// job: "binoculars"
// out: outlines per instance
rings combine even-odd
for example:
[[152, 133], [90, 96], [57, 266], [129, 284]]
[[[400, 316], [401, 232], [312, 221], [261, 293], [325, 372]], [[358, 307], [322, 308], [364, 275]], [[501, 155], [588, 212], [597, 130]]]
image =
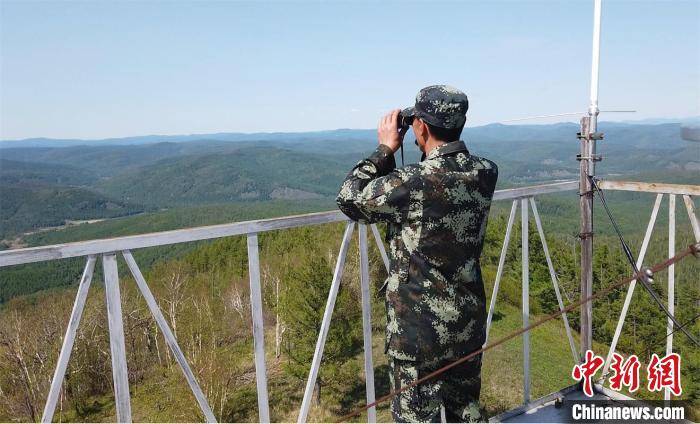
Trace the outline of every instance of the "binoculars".
[[[399, 112], [397, 122], [398, 130], [407, 130], [411, 126], [415, 116], [410, 113], [410, 108], [406, 108]], [[401, 154], [401, 158], [402, 166], [405, 165], [404, 161], [404, 157], [403, 142], [400, 146]]]
[[409, 126], [411, 126], [414, 119], [414, 115], [408, 115], [408, 109], [410, 108], [407, 108], [399, 112], [398, 119], [398, 129], [408, 129]]

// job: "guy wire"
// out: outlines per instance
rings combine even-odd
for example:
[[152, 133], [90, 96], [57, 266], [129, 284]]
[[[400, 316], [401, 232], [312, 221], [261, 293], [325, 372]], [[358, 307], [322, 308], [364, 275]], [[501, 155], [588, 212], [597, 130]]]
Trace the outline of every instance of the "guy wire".
[[[639, 273], [634, 256], [624, 238], [619, 227], [614, 219], [605, 199], [604, 193], [598, 186], [594, 177], [589, 176], [589, 179], [599, 198], [616, 232], [622, 246], [622, 248], [635, 274]], [[663, 303], [657, 293], [653, 290], [646, 276], [638, 280], [646, 290], [658, 306], [672, 322], [676, 328], [682, 332], [696, 345], [700, 348], [700, 342], [683, 326], [682, 326]]]

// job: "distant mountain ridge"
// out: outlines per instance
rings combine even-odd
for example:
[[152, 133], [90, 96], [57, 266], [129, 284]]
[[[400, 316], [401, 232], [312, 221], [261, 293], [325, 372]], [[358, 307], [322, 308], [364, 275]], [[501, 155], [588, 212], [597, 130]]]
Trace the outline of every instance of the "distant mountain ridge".
[[227, 141], [232, 142], [258, 140], [262, 141], [291, 140], [302, 138], [318, 138], [323, 139], [346, 138], [363, 138], [369, 135], [376, 134], [376, 130], [354, 129], [337, 129], [331, 130], [304, 132], [267, 132], [245, 133], [238, 132], [179, 135], [152, 135], [97, 139], [69, 139], [33, 138], [14, 140], [0, 140], [0, 148], [13, 147], [62, 147], [99, 144], [104, 145], [135, 145], [165, 142], [171, 142], [175, 143], [206, 140], [213, 141]]
[[[230, 142], [253, 141], [283, 141], [287, 142], [298, 140], [364, 140], [376, 138], [376, 129], [336, 129], [329, 130], [302, 132], [258, 132], [250, 133], [234, 132], [176, 135], [151, 135], [96, 139], [74, 139], [32, 138], [12, 140], [0, 140], [0, 149], [16, 147], [65, 147], [85, 145], [119, 145], [124, 146], [160, 143], [164, 142], [177, 143], [197, 141], [219, 141]], [[577, 132], [578, 125], [570, 122], [563, 122], [551, 124], [529, 124], [507, 125], [496, 123], [465, 128], [465, 135], [473, 134], [501, 139], [504, 134], [522, 134], [524, 130], [534, 135], [544, 135], [565, 132], [569, 134]], [[649, 119], [637, 121], [603, 121], [599, 124], [601, 128], [619, 129], [631, 127], [666, 125], [679, 128], [681, 124], [686, 123], [696, 124], [700, 122], [700, 117], [676, 119]]]
[[[343, 178], [357, 161], [368, 155], [376, 146], [376, 130], [343, 130], [307, 133], [219, 134], [181, 136], [151, 136], [92, 141], [78, 140], [43, 140], [27, 142], [49, 145], [36, 147], [21, 146], [24, 141], [0, 143], [0, 183], [3, 193], [1, 199], [0, 238], [47, 225], [61, 225], [64, 220], [109, 218], [138, 212], [209, 204], [263, 202], [280, 199], [301, 202], [312, 200], [332, 201]], [[471, 154], [494, 160], [499, 166], [499, 188], [574, 179], [578, 178], [578, 125], [571, 123], [542, 125], [510, 125], [494, 124], [466, 128], [463, 137]], [[602, 122], [599, 129], [606, 134], [597, 151], [605, 157], [596, 169], [601, 176], [637, 175], [641, 173], [675, 176], [690, 183], [700, 183], [700, 143], [681, 139], [681, 124], [671, 123], [649, 125]], [[415, 163], [420, 155], [409, 132], [405, 145], [405, 163]], [[401, 155], [396, 154], [397, 165], [401, 166]]]

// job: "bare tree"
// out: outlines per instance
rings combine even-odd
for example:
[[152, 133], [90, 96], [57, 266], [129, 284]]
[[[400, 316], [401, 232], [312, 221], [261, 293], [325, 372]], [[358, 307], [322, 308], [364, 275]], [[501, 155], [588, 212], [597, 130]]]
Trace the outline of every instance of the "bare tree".
[[261, 274], [264, 288], [274, 284], [274, 303], [273, 307], [275, 311], [275, 355], [278, 359], [281, 354], [281, 346], [282, 338], [285, 328], [284, 324], [280, 318], [279, 308], [280, 290], [280, 278], [276, 275], [274, 275], [269, 265], [262, 266]]
[[13, 310], [7, 327], [0, 328], [0, 347], [2, 347], [2, 368], [5, 369], [10, 383], [14, 389], [14, 396], [3, 403], [11, 403], [7, 407], [20, 417], [25, 417], [36, 422], [42, 404], [43, 392], [41, 386], [46, 384], [42, 375], [42, 371], [47, 369], [46, 364], [46, 355], [36, 349], [36, 342], [41, 343], [44, 338], [39, 334], [31, 334], [35, 331], [42, 333], [48, 332], [43, 328], [33, 328], [19, 312]]
[[247, 312], [250, 307], [249, 302], [246, 297], [242, 295], [238, 285], [236, 281], [234, 280], [231, 285], [231, 287], [226, 298], [227, 307], [231, 308], [232, 310], [236, 312], [243, 321], [247, 321]]
[[174, 335], [177, 339], [177, 313], [181, 303], [184, 299], [185, 295], [183, 287], [185, 280], [182, 276], [181, 268], [179, 265], [173, 272], [166, 284], [166, 291], [167, 293], [165, 301], [168, 306], [167, 311], [170, 325]]

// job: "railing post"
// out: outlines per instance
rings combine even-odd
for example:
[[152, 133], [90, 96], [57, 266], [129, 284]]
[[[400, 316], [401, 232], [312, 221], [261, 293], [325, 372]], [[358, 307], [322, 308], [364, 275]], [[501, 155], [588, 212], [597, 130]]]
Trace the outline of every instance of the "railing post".
[[387, 274], [390, 272], [389, 260], [382, 239], [376, 226], [376, 224], [371, 224], [370, 226], [376, 243], [378, 248], [386, 270]]
[[[536, 225], [542, 245], [552, 282], [554, 287], [555, 293], [560, 310], [564, 311], [564, 303], [559, 288], [558, 280], [549, 251], [541, 221], [536, 204], [535, 199], [531, 196], [530, 201]], [[572, 353], [574, 362], [578, 364], [579, 358], [569, 324], [567, 314], [562, 311], [562, 317]]]
[[258, 400], [259, 422], [264, 423], [270, 423], [265, 358], [264, 333], [264, 325], [262, 311], [262, 299], [260, 278], [259, 254], [257, 233], [247, 234], [248, 263], [249, 269], [250, 292], [252, 319], [253, 334], [254, 338], [254, 350], [256, 374], [256, 380]]
[[[676, 203], [676, 195], [670, 193], [669, 198], [669, 211], [668, 258], [675, 256], [675, 241], [676, 221], [675, 217]], [[668, 268], [668, 303], [667, 307], [671, 316], [675, 316], [675, 265], [671, 264]], [[671, 318], [667, 318], [667, 334], [670, 334], [666, 339], [666, 355], [670, 355], [673, 351], [673, 336], [674, 324]], [[670, 388], [666, 387], [664, 394], [664, 400], [669, 401], [671, 396]]]
[[690, 195], [683, 195], [683, 198], [689, 218], [694, 235], [696, 243], [700, 241], [700, 224], [695, 214], [695, 209], [693, 201]]
[[42, 419], [42, 423], [51, 423], [60, 391], [74, 343], [75, 338], [91, 283], [93, 275], [96, 258], [94, 255], [89, 255], [78, 289], [72, 311], [63, 341], [57, 364], [52, 381], [48, 397], [44, 409]]
[[124, 335], [120, 294], [116, 253], [109, 253], [102, 256], [106, 297], [111, 356], [117, 421], [121, 423], [126, 422], [131, 422], [131, 412], [129, 387]]
[[305, 423], [308, 415], [315, 384], [317, 379], [326, 339], [328, 334], [331, 319], [342, 277], [347, 252], [355, 224], [354, 222], [348, 222], [341, 245], [328, 298], [325, 309], [318, 340], [317, 341], [308, 379], [306, 385], [303, 399], [298, 418], [298, 423]]
[[167, 344], [171, 350], [183, 373], [202, 411], [207, 422], [216, 422], [216, 419], [184, 355], [177, 342], [177, 341], [159, 307], [138, 266], [130, 251], [124, 250], [122, 254], [136, 282], [138, 287], [144, 298], [150, 311], [162, 333]]
[[[362, 306], [363, 335], [364, 353], [364, 362], [366, 385], [366, 400], [368, 404], [375, 402], [374, 373], [372, 351], [372, 334], [371, 311], [371, 298], [369, 276], [368, 243], [367, 236], [367, 225], [361, 223], [358, 228], [358, 235], [360, 262], [360, 275]], [[376, 423], [376, 408], [372, 407], [367, 410], [367, 418], [369, 423]]]
[[[612, 356], [615, 351], [617, 343], [619, 339], [634, 292], [636, 285], [636, 280], [632, 280], [629, 286], [614, 335], [612, 340], [602, 373], [603, 379], [607, 374], [612, 360]], [[637, 269], [641, 268], [644, 260], [654, 227], [663, 196], [663, 194], [658, 194], [656, 198], [645, 234], [637, 261]]]
[[[522, 311], [523, 329], [529, 325], [529, 241], [528, 237], [529, 233], [529, 223], [527, 197], [521, 200], [521, 210], [522, 262]], [[523, 334], [523, 355], [524, 377], [523, 381], [524, 387], [524, 403], [528, 403], [530, 399], [530, 333], [528, 331]]]
[[507, 252], [518, 203], [517, 199], [512, 202], [510, 214], [508, 220], [506, 231], [503, 243], [493, 289], [487, 316], [484, 346], [487, 344], [494, 311], [501, 278], [503, 271]]

